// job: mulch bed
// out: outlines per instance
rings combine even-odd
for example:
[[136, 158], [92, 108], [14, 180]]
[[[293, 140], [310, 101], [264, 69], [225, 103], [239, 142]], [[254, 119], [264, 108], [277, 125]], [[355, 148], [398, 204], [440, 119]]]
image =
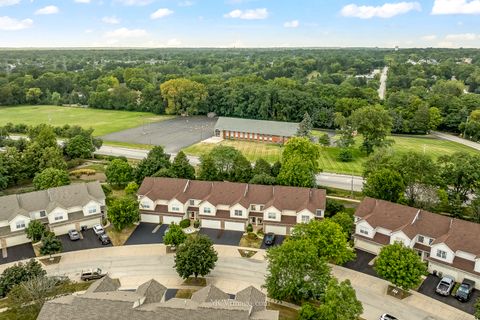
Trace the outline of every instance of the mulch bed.
[[389, 285], [387, 289], [387, 294], [401, 300], [411, 296], [411, 293], [408, 292], [400, 288]]

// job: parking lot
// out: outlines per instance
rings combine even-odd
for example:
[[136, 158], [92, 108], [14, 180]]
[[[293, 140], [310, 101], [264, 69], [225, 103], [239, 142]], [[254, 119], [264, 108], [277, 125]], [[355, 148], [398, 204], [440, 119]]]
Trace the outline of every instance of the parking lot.
[[19, 245], [15, 246], [9, 247], [7, 249], [7, 257], [4, 259], [0, 253], [0, 264], [3, 264], [17, 261], [21, 260], [35, 257], [35, 254], [31, 243], [28, 243]]
[[217, 229], [201, 228], [199, 233], [208, 236], [212, 240], [214, 244], [226, 245], [239, 246], [240, 240], [243, 235], [243, 231], [236, 231]]
[[141, 222], [136, 228], [125, 243], [125, 245], [151, 244], [154, 243], [163, 243], [163, 237], [164, 233], [168, 226], [167, 224], [162, 225], [157, 229], [155, 233], [152, 233], [159, 224], [151, 223], [145, 223]]
[[347, 262], [344, 266], [344, 267], [373, 276], [379, 278], [379, 277], [373, 268], [374, 267], [368, 264], [375, 258], [375, 255], [358, 249], [355, 249], [356, 253], [356, 259], [352, 261]]
[[285, 239], [285, 236], [281, 235], [276, 235], [275, 238], [274, 243], [271, 245], [266, 245], [264, 241], [262, 242], [261, 249], [267, 249], [271, 247], [281, 245]]
[[178, 117], [173, 119], [147, 124], [143, 126], [109, 134], [101, 137], [106, 141], [113, 141], [163, 146], [166, 153], [175, 153], [188, 146], [196, 143], [213, 136], [214, 127], [217, 120], [216, 118], [209, 118], [205, 116], [193, 116], [189, 117]]
[[456, 308], [471, 314], [473, 314], [475, 310], [474, 306], [477, 300], [480, 296], [480, 292], [478, 290], [474, 290], [471, 297], [470, 301], [463, 303], [458, 300], [452, 296], [447, 296], [447, 297], [436, 294], [435, 290], [438, 283], [441, 279], [438, 277], [433, 275], [429, 275], [419, 288], [418, 292]]
[[74, 241], [70, 240], [68, 234], [58, 236], [58, 238], [62, 243], [62, 252], [68, 252], [87, 249], [100, 248], [106, 246], [112, 246], [112, 244], [104, 245], [103, 246], [101, 242], [93, 231], [93, 229], [89, 229], [81, 233], [83, 234], [83, 239], [78, 240]]

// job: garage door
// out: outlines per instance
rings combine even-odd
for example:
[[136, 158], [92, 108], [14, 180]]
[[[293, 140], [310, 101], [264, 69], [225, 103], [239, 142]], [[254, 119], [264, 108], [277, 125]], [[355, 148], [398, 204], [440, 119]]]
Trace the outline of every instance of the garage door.
[[53, 231], [57, 236], [60, 235], [67, 234], [69, 230], [75, 229], [75, 223], [71, 224], [69, 224], [57, 227], [54, 227]]
[[286, 226], [282, 226], [266, 225], [265, 228], [265, 233], [273, 232], [274, 233], [280, 235], [286, 235], [287, 233], [287, 228]]
[[227, 230], [241, 231], [245, 231], [245, 223], [239, 222], [235, 222], [225, 221], [225, 225], [224, 229]]
[[163, 224], [171, 224], [172, 222], [176, 224], [179, 224], [182, 219], [181, 217], [165, 216], [163, 218]]
[[10, 247], [26, 243], [30, 242], [30, 240], [25, 236], [27, 235], [23, 234], [21, 235], [15, 236], [6, 238], [6, 246], [9, 247]]
[[201, 227], [206, 228], [221, 229], [221, 221], [217, 220], [210, 220], [202, 219], [201, 222]]
[[141, 222], [154, 223], [160, 224], [160, 217], [159, 215], [145, 214], [141, 214]]
[[356, 240], [355, 238], [355, 247], [362, 250], [375, 254], [377, 254], [380, 252], [381, 246], [357, 238]]

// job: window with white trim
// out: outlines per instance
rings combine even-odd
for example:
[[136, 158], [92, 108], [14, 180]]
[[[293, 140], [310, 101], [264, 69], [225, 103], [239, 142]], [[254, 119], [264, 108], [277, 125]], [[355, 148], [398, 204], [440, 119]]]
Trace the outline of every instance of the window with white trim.
[[189, 200], [189, 204], [192, 206], [195, 205], [195, 200]]
[[301, 222], [304, 223], [308, 223], [310, 220], [310, 216], [306, 215], [302, 215], [301, 218]]
[[445, 259], [447, 258], [447, 252], [443, 251], [444, 250], [437, 249], [436, 256], [440, 258]]
[[54, 218], [55, 221], [59, 221], [64, 219], [64, 218], [63, 214], [56, 214]]
[[369, 235], [369, 231], [367, 229], [361, 228], [359, 230], [360, 233], [365, 235]]
[[274, 212], [269, 212], [268, 214], [268, 218], [271, 219], [276, 219], [276, 213]]
[[97, 211], [97, 207], [95, 206], [92, 206], [88, 207], [88, 213], [91, 214], [96, 213]]
[[150, 207], [149, 203], [145, 203], [141, 202], [140, 205], [140, 207], [145, 209], [149, 209]]
[[203, 210], [203, 212], [208, 214], [211, 213], [211, 208], [209, 207], [204, 207]]
[[172, 211], [180, 211], [180, 208], [177, 206], [172, 206]]
[[16, 229], [24, 229], [25, 227], [25, 220], [18, 220], [16, 223]]
[[234, 216], [242, 216], [242, 210], [238, 210], [238, 209], [234, 211]]
[[433, 242], [435, 240], [430, 238], [429, 240], [429, 244], [430, 246]]
[[420, 235], [418, 237], [418, 241], [419, 243], [423, 243], [425, 239], [424, 240], [424, 236]]
[[46, 217], [46, 211], [45, 210], [41, 210], [39, 213], [39, 216], [42, 217]]
[[264, 205], [260, 205], [260, 211], [263, 211], [264, 209]]
[[320, 209], [316, 209], [316, 216], [320, 216], [318, 217], [322, 216], [322, 210]]
[[250, 207], [251, 210], [256, 211], [256, 205], [252, 204]]

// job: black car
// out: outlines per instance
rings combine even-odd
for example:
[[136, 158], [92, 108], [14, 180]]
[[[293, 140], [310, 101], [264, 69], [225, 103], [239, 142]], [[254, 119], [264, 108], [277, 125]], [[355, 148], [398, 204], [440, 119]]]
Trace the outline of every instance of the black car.
[[272, 245], [274, 243], [275, 239], [275, 234], [271, 232], [270, 232], [266, 234], [265, 233], [264, 240], [264, 241], [266, 245]]
[[464, 279], [461, 285], [459, 286], [455, 296], [458, 300], [462, 302], [466, 302], [470, 300], [471, 295], [475, 287], [475, 282], [471, 280], [467, 279]]
[[107, 234], [105, 233], [101, 234], [99, 234], [98, 237], [102, 244], [105, 245], [110, 244], [111, 242], [111, 241]]

